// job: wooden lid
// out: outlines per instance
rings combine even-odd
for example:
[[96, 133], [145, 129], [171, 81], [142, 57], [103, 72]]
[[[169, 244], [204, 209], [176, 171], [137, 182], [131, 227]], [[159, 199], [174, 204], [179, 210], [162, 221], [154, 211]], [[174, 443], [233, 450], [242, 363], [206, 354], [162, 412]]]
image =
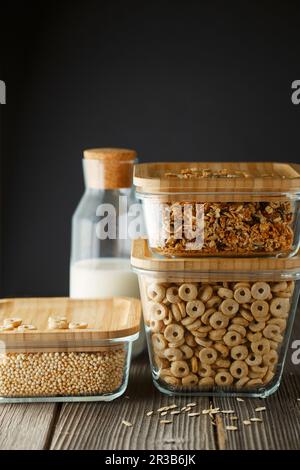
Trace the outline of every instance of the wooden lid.
[[133, 150], [121, 148], [94, 148], [90, 149], [84, 150], [83, 154], [85, 159], [93, 160], [110, 161], [134, 161], [137, 157], [137, 151]]
[[[67, 343], [70, 347], [83, 344], [93, 346], [96, 341], [116, 340], [134, 335], [139, 332], [141, 312], [141, 305], [138, 299], [123, 297], [117, 297], [109, 299], [81, 300], [66, 298], [13, 298], [0, 300], [0, 324], [3, 324], [4, 318], [21, 318], [24, 324], [32, 324], [38, 329], [24, 332], [14, 331], [0, 332], [0, 340], [4, 341], [7, 347], [25, 343], [28, 344], [39, 343], [40, 346]], [[66, 317], [68, 322], [85, 322], [89, 325], [87, 329], [64, 329], [48, 330], [48, 320], [50, 316]]]
[[202, 273], [249, 273], [249, 277], [257, 272], [261, 274], [264, 272], [276, 272], [280, 275], [285, 274], [291, 274], [291, 276], [300, 275], [300, 257], [298, 256], [291, 258], [232, 258], [213, 257], [205, 258], [162, 258], [152, 253], [149, 248], [147, 240], [143, 239], [133, 240], [132, 246], [131, 263], [134, 268], [147, 271], [158, 272], [176, 272], [180, 276], [181, 273], [193, 272]]
[[223, 192], [236, 193], [240, 192], [273, 193], [291, 192], [295, 193], [300, 192], [300, 165], [296, 164], [274, 163], [266, 162], [262, 163], [222, 162], [192, 162], [170, 163], [166, 162], [164, 163], [151, 163], [135, 165], [133, 180], [138, 192], [158, 194], [165, 193], [187, 193], [192, 192], [196, 193]]

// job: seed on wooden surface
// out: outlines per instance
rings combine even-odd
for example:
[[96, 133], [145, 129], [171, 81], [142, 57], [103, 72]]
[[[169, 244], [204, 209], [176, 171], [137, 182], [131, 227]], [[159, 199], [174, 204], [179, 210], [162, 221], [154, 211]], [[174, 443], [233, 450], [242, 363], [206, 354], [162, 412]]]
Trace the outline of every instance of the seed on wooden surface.
[[255, 422], [263, 422], [263, 420], [259, 418], [253, 417], [255, 418], [250, 418], [250, 421]]
[[210, 408], [209, 410], [209, 414], [213, 414], [212, 415], [216, 414], [220, 412], [220, 408]]
[[204, 409], [203, 411], [202, 409], [202, 414], [209, 414], [210, 413], [210, 409]]
[[185, 411], [187, 407], [185, 406], [181, 408], [181, 411]]
[[162, 416], [168, 415], [166, 414], [169, 412], [166, 411], [164, 411], [159, 414]]
[[254, 410], [257, 412], [266, 411], [266, 407], [259, 407]]
[[171, 404], [173, 405], [168, 406], [169, 411], [170, 410], [178, 407], [179, 406], [175, 404]]
[[243, 424], [246, 425], [251, 425], [251, 421], [249, 420], [243, 420]]
[[300, 398], [297, 398], [297, 401], [300, 401]]
[[187, 406], [185, 410], [185, 412], [187, 412], [191, 410], [192, 408], [188, 406]]
[[122, 424], [123, 424], [128, 427], [132, 427], [133, 426], [131, 422], [124, 420], [123, 419]]
[[172, 420], [160, 420], [160, 424], [168, 424], [172, 423]]
[[236, 412], [233, 410], [222, 410], [221, 412], [224, 414], [231, 414]]
[[163, 407], [162, 407], [158, 409], [157, 410], [158, 413], [164, 411], [166, 411], [167, 407], [165, 406]]
[[238, 419], [238, 417], [236, 416], [231, 416], [228, 418], [232, 421], [237, 421]]
[[238, 428], [236, 426], [232, 426], [228, 425], [230, 426], [226, 426], [226, 430], [231, 431], [236, 431]]
[[185, 406], [190, 407], [198, 406], [197, 405], [197, 403], [189, 403]]
[[244, 399], [243, 399], [239, 397], [238, 397], [235, 399], [239, 402], [244, 402]]
[[192, 417], [197, 416], [198, 416], [202, 413], [198, 412], [190, 412], [192, 413], [188, 413], [188, 416]]
[[170, 414], [173, 415], [177, 415], [181, 413], [179, 410], [173, 410], [175, 411], [171, 411]]
[[154, 415], [152, 414], [155, 412], [152, 411], [150, 411], [145, 414], [148, 416]]

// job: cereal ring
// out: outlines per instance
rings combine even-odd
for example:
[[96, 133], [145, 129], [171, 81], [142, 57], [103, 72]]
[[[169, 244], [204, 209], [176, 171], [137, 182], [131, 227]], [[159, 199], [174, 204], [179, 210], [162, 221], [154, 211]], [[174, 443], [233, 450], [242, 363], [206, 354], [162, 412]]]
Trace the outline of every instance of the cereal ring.
[[169, 287], [166, 292], [166, 299], [171, 303], [178, 303], [180, 302], [180, 298], [178, 294], [178, 287], [174, 286], [170, 287]]
[[184, 329], [181, 325], [177, 324], [172, 324], [167, 326], [164, 332], [164, 336], [168, 342], [176, 342], [184, 338]]
[[189, 331], [196, 330], [201, 326], [201, 321], [199, 320], [197, 320], [192, 323], [193, 324], [186, 325], [186, 327]]
[[236, 360], [231, 364], [230, 368], [230, 372], [233, 377], [237, 379], [239, 379], [248, 376], [248, 366], [244, 361], [238, 360]]
[[215, 377], [215, 383], [220, 386], [228, 386], [232, 384], [233, 382], [233, 378], [230, 373], [226, 371], [221, 371], [223, 372], [218, 372]]
[[221, 343], [215, 343], [214, 346], [215, 349], [220, 353], [222, 358], [224, 358], [228, 357], [229, 353], [229, 349], [225, 344]]
[[256, 321], [263, 321], [267, 317], [269, 310], [269, 305], [266, 301], [262, 300], [257, 300], [253, 302], [251, 306], [251, 312]]
[[265, 328], [266, 324], [266, 323], [261, 321], [253, 320], [249, 325], [249, 329], [254, 333], [262, 331]]
[[227, 359], [218, 358], [215, 363], [215, 364], [218, 368], [227, 369], [230, 367], [231, 363], [231, 361]]
[[259, 378], [263, 378], [267, 372], [268, 371], [268, 367], [253, 366], [249, 369], [251, 369], [249, 372], [249, 377], [252, 379]]
[[268, 339], [272, 339], [276, 338], [276, 335], [280, 334], [281, 330], [279, 325], [273, 324], [269, 324], [264, 328], [263, 333], [263, 335]]
[[149, 309], [150, 316], [151, 320], [152, 318], [156, 320], [162, 320], [167, 317], [168, 311], [168, 307], [161, 303], [152, 303]]
[[247, 358], [248, 354], [248, 349], [246, 346], [242, 345], [238, 345], [233, 347], [230, 352], [231, 356], [234, 360], [244, 360]]
[[239, 333], [242, 337], [245, 337], [246, 335], [246, 329], [241, 325], [236, 324], [232, 324], [228, 327], [228, 331], [235, 331]]
[[180, 347], [180, 348], [183, 354], [183, 359], [187, 360], [193, 357], [193, 349], [189, 346], [186, 344], [185, 344]]
[[212, 297], [213, 293], [213, 288], [209, 285], [205, 286], [204, 285], [203, 291], [201, 288], [199, 297], [201, 301], [205, 303]]
[[285, 319], [279, 318], [274, 318], [270, 320], [269, 320], [268, 324], [271, 324], [278, 325], [280, 329], [280, 333], [284, 332], [286, 328], [287, 323]]
[[276, 295], [276, 297], [283, 298], [290, 298], [292, 297], [292, 293], [288, 292], [278, 292]]
[[218, 341], [221, 340], [226, 333], [227, 330], [225, 328], [223, 329], [214, 330], [210, 332], [209, 333], [209, 338], [214, 341]]
[[212, 329], [212, 327], [207, 325], [208, 326], [204, 325], [206, 326], [200, 326], [197, 331], [200, 333], [207, 333], [211, 331]]
[[247, 339], [251, 342], [255, 342], [259, 341], [263, 337], [261, 332], [251, 333], [253, 332], [248, 332], [247, 335]]
[[249, 381], [249, 377], [244, 377], [240, 379], [235, 383], [235, 385], [237, 388], [241, 388], [245, 386]]
[[199, 380], [199, 385], [200, 385], [204, 387], [213, 386], [214, 384], [214, 379], [211, 377], [204, 377]]
[[233, 347], [238, 345], [241, 343], [242, 337], [239, 332], [231, 331], [233, 332], [228, 332], [224, 335], [223, 340], [226, 345], [230, 347]]
[[213, 364], [216, 360], [218, 355], [216, 350], [207, 346], [200, 351], [199, 356], [200, 361], [202, 364], [206, 364], [210, 365]]
[[210, 317], [209, 321], [210, 325], [215, 329], [223, 329], [227, 327], [229, 322], [229, 318], [224, 315], [220, 312], [216, 312]]
[[211, 376], [213, 371], [212, 370], [211, 366], [208, 364], [201, 364], [198, 370], [200, 377], [207, 377]]
[[197, 338], [206, 338], [208, 333], [206, 332], [200, 332], [197, 330], [191, 330], [191, 334], [192, 332], [193, 336], [199, 337]]
[[154, 301], [154, 302], [158, 303], [162, 302], [165, 297], [166, 291], [166, 290], [162, 285], [154, 283], [153, 283], [149, 285], [147, 289], [147, 294], [149, 299]]
[[[35, 330], [37, 329], [34, 325], [30, 324], [24, 324], [17, 327], [17, 331], [22, 332], [30, 331], [31, 330]], [[53, 327], [52, 329], [54, 329]]]
[[219, 296], [212, 296], [206, 303], [206, 307], [209, 308], [219, 308], [217, 307], [221, 304], [222, 300]]
[[272, 349], [277, 351], [279, 347], [279, 343], [274, 340], [269, 340], [271, 351]]
[[232, 299], [233, 297], [233, 291], [227, 288], [222, 287], [220, 288], [219, 288], [217, 292], [218, 296], [222, 298], [222, 299], [226, 299], [227, 298]]
[[182, 318], [181, 323], [182, 325], [187, 326], [193, 323], [194, 323], [195, 319], [190, 317], [187, 317], [183, 319]]
[[163, 320], [164, 325], [166, 325], [166, 326], [172, 323], [173, 319], [172, 314], [170, 310], [168, 310], [167, 313], [166, 317]]
[[237, 282], [239, 283], [235, 283], [233, 287], [233, 290], [235, 290], [239, 288], [249, 288], [250, 290], [251, 285], [250, 287], [250, 283], [246, 282]]
[[270, 352], [270, 344], [268, 340], [264, 338], [256, 342], [251, 343], [250, 347], [254, 353], [255, 354], [262, 355], [266, 354]]
[[176, 361], [172, 362], [171, 367], [171, 371], [174, 376], [178, 378], [180, 378], [184, 377], [188, 375], [190, 371], [189, 372], [189, 367], [186, 361], [180, 360], [181, 361]]
[[276, 283], [272, 285], [271, 289], [273, 293], [283, 292], [287, 290], [288, 286], [287, 282], [285, 281], [277, 283]]
[[198, 318], [199, 317], [203, 314], [205, 310], [205, 306], [203, 302], [200, 300], [193, 300], [195, 301], [191, 301], [187, 302], [186, 307], [186, 312], [188, 316], [194, 319]]
[[257, 385], [261, 385], [263, 383], [262, 380], [263, 379], [257, 378], [253, 379], [250, 379], [247, 383], [247, 387], [251, 387]]
[[11, 327], [16, 328], [22, 324], [22, 319], [20, 318], [5, 318], [3, 322], [3, 326], [13, 326]]
[[244, 309], [248, 311], [251, 311], [251, 303], [244, 303], [246, 304], [242, 304], [241, 303], [240, 308]]
[[172, 373], [170, 368], [165, 368], [160, 370], [159, 371], [159, 377], [163, 377], [163, 378], [168, 376], [172, 376]]
[[84, 322], [70, 322], [69, 325], [69, 329], [86, 329], [88, 327], [88, 323]]
[[193, 387], [197, 385], [198, 385], [199, 380], [197, 376], [194, 374], [191, 373], [185, 377], [182, 378], [182, 385], [186, 387]]
[[48, 329], [67, 329], [68, 327], [68, 322], [66, 317], [49, 317], [48, 320]]
[[174, 319], [178, 322], [182, 320], [181, 310], [179, 306], [181, 304], [171, 304], [171, 309]]
[[252, 295], [254, 299], [259, 300], [267, 300], [271, 292], [270, 285], [264, 282], [256, 282], [256, 283], [252, 285], [251, 292]]
[[185, 338], [183, 338], [177, 341], [168, 343], [168, 347], [171, 348], [176, 348], [180, 347], [185, 344]]
[[213, 308], [206, 310], [202, 316], [201, 315], [201, 320], [203, 324], [208, 325], [209, 323], [209, 321], [210, 317], [217, 311]]
[[270, 368], [267, 373], [264, 377], [263, 379], [263, 383], [266, 384], [270, 382], [274, 377], [275, 375], [274, 373]]
[[167, 359], [162, 358], [155, 354], [154, 357], [154, 362], [158, 369], [168, 368], [169, 362]]
[[186, 342], [187, 345], [193, 348], [196, 347], [196, 343], [194, 338], [192, 334], [190, 333], [188, 334], [187, 334], [185, 338]]
[[275, 342], [280, 343], [282, 342], [284, 338], [283, 337], [282, 335], [278, 334], [274, 336], [273, 339]]
[[160, 333], [156, 333], [152, 335], [152, 343], [154, 348], [159, 351], [165, 350], [167, 346], [167, 342], [165, 339], [164, 335]]
[[181, 350], [176, 348], [168, 348], [164, 350], [164, 355], [168, 361], [178, 361], [182, 359], [183, 358], [183, 354]]
[[263, 364], [271, 367], [276, 365], [278, 361], [278, 354], [276, 350], [272, 349], [271, 348], [270, 352], [264, 355], [263, 356]]
[[180, 379], [177, 378], [173, 376], [165, 376], [163, 379], [166, 384], [167, 382], [167, 384], [172, 386], [176, 386], [180, 385]]
[[251, 294], [250, 290], [246, 287], [238, 287], [234, 292], [234, 299], [240, 304], [244, 304], [250, 302], [251, 298]]
[[290, 303], [289, 299], [281, 298], [276, 298], [272, 299], [270, 306], [270, 310], [273, 316], [277, 318], [287, 318], [290, 307]]
[[231, 321], [231, 324], [235, 324], [240, 325], [244, 327], [247, 327], [249, 324], [249, 320], [248, 322], [245, 318], [237, 316], [238, 317], [234, 317]]
[[233, 299], [226, 299], [221, 303], [220, 308], [222, 312], [224, 315], [229, 317], [230, 318], [234, 316], [237, 313], [239, 309], [239, 304]]
[[198, 371], [198, 360], [194, 355], [191, 359], [191, 369], [193, 373], [197, 373]]
[[212, 346], [213, 342], [213, 341], [203, 338], [195, 337], [195, 340], [197, 344], [204, 347], [208, 347]]
[[253, 321], [254, 319], [254, 318], [250, 312], [249, 310], [242, 308], [241, 307], [239, 312], [244, 319], [249, 322]]
[[192, 284], [186, 283], [180, 286], [178, 292], [180, 298], [185, 301], [191, 301], [196, 299], [198, 294], [198, 290], [196, 285]]

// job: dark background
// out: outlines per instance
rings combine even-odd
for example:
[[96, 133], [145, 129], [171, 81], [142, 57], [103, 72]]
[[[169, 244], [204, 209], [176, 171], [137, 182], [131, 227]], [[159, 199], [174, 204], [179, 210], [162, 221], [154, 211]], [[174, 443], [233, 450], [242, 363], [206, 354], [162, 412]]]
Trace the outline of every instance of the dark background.
[[81, 156], [83, 148], [98, 146], [123, 146], [137, 149], [141, 161], [170, 160], [256, 160], [299, 161], [299, 144], [300, 105], [296, 106], [291, 103], [291, 82], [300, 78], [300, 2], [280, 2], [150, 1], [48, 1], [35, 4], [29, 1], [1, 3], [0, 78], [7, 84], [7, 105], [0, 106], [1, 184], [2, 209], [1, 216], [1, 296], [44, 295], [63, 295], [68, 293], [68, 280], [70, 241], [70, 219], [83, 191]]

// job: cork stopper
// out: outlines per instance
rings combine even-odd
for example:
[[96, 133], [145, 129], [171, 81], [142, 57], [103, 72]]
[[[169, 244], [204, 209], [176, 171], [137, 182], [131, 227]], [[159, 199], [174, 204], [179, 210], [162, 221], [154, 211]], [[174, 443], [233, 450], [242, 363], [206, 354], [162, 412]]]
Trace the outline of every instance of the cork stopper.
[[128, 188], [132, 186], [133, 166], [136, 160], [137, 154], [134, 150], [119, 148], [95, 148], [93, 149], [88, 149], [84, 151], [84, 162], [85, 178], [87, 186], [98, 189], [111, 189]]

